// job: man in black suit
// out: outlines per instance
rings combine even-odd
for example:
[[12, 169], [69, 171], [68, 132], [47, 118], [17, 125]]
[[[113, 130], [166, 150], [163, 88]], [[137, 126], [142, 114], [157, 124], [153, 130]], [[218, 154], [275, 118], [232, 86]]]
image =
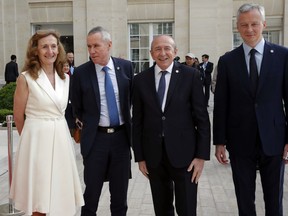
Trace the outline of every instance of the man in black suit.
[[70, 51], [67, 51], [66, 55], [68, 63], [69, 63], [69, 67], [70, 75], [73, 75], [74, 73], [75, 68], [74, 63], [74, 52], [72, 50], [68, 50]]
[[195, 69], [173, 61], [176, 55], [177, 51], [176, 45], [172, 37], [165, 35], [161, 35], [155, 37], [152, 43], [150, 52], [152, 57], [156, 64], [135, 76], [133, 88], [133, 125], [133, 148], [136, 162], [138, 162], [140, 171], [149, 179], [152, 193], [155, 214], [158, 216], [167, 216], [174, 215], [174, 211], [173, 200], [175, 191], [175, 202], [177, 215], [188, 216], [196, 215], [197, 197], [197, 184], [203, 169], [205, 160], [209, 160], [210, 154], [210, 123], [206, 105], [202, 88], [202, 84], [199, 71]]
[[9, 84], [11, 82], [16, 82], [17, 78], [19, 75], [18, 68], [18, 64], [16, 63], [17, 57], [16, 59], [16, 55], [11, 55], [10, 59], [12, 60], [10, 62], [6, 64], [5, 69], [5, 78], [6, 84]]
[[202, 63], [199, 64], [200, 70], [202, 77], [204, 89], [206, 102], [207, 108], [209, 105], [210, 92], [211, 80], [211, 75], [213, 71], [213, 67], [214, 65], [213, 63], [209, 61], [209, 55], [205, 54], [203, 54], [202, 57]]
[[[131, 156], [130, 152], [131, 122], [130, 108], [131, 102], [130, 91], [132, 87], [133, 72], [132, 63], [127, 60], [111, 57], [110, 53], [112, 46], [111, 36], [106, 30], [101, 27], [95, 27], [88, 32], [87, 41], [87, 45], [90, 56], [90, 60], [76, 68], [73, 76], [72, 91], [72, 105], [75, 111], [76, 116], [82, 126], [81, 143], [81, 153], [83, 157], [84, 169], [84, 180], [86, 187], [84, 194], [85, 204], [82, 208], [81, 216], [95, 216], [97, 209], [102, 187], [105, 180], [109, 180], [109, 188], [111, 195], [111, 203], [110, 208], [112, 216], [122, 216], [126, 215], [127, 209], [127, 196], [128, 182], [131, 175]], [[105, 90], [108, 85], [113, 86], [112, 95], [105, 97], [112, 92]], [[111, 107], [109, 102], [111, 98], [115, 98], [114, 103], [118, 106]], [[115, 115], [111, 116], [112, 110], [116, 111]]]
[[244, 42], [241, 46], [220, 57], [218, 64], [218, 71], [214, 102], [214, 120], [213, 135], [216, 148], [215, 154], [220, 164], [227, 164], [226, 147], [229, 153], [238, 207], [240, 216], [256, 216], [255, 199], [255, 183], [257, 165], [259, 168], [264, 196], [266, 216], [283, 216], [282, 201], [283, 197], [284, 165], [288, 163], [288, 135], [287, 131], [288, 91], [288, 49], [265, 41], [262, 35], [263, 30], [266, 26], [264, 7], [256, 4], [244, 4], [239, 9], [237, 15], [237, 28]]

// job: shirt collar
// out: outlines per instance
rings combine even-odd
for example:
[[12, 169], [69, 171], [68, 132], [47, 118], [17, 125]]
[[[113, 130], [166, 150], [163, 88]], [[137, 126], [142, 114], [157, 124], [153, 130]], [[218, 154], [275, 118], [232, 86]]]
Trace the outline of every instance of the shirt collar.
[[96, 64], [95, 63], [96, 71], [101, 71], [104, 66], [106, 66], [111, 70], [115, 69], [114, 68], [114, 66], [112, 58], [110, 57], [108, 62], [107, 65], [102, 65]]
[[[157, 75], [162, 71], [163, 71], [156, 63], [154, 70], [155, 71], [155, 75]], [[165, 71], [166, 71], [171, 74], [172, 73], [172, 69], [174, 65], [174, 62], [172, 62], [172, 63]]]
[[[260, 42], [254, 47], [255, 50], [262, 55], [263, 55], [265, 42], [264, 38], [262, 38]], [[245, 55], [246, 56], [248, 56], [250, 51], [253, 47], [251, 47], [245, 43], [243, 41], [243, 47]]]

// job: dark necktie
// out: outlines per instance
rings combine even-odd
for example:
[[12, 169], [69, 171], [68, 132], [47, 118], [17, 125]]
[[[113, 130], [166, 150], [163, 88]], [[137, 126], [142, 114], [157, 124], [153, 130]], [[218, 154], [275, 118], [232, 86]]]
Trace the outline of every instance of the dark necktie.
[[105, 73], [105, 89], [107, 104], [109, 115], [110, 122], [110, 126], [118, 126], [119, 124], [119, 118], [117, 106], [116, 99], [113, 86], [109, 73], [108, 74], [109, 68], [106, 66], [105, 65], [102, 69]]
[[161, 108], [162, 106], [163, 100], [166, 86], [165, 77], [165, 76], [167, 73], [167, 71], [161, 71], [162, 75], [161, 73], [161, 77], [159, 81], [158, 92], [158, 96], [160, 104]]
[[254, 97], [256, 96], [257, 87], [258, 83], [258, 73], [257, 66], [255, 58], [255, 53], [258, 52], [254, 49], [251, 49], [250, 52], [250, 60], [249, 64], [250, 76], [250, 81], [253, 98]]

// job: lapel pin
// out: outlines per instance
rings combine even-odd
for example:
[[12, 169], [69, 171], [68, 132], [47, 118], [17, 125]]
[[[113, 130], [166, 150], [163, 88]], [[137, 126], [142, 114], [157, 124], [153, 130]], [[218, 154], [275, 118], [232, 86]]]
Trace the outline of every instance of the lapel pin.
[[274, 50], [270, 50], [270, 53], [274, 53]]
[[177, 73], [179, 73], [179, 70], [174, 71]]
[[115, 68], [118, 70], [120, 70], [120, 67]]

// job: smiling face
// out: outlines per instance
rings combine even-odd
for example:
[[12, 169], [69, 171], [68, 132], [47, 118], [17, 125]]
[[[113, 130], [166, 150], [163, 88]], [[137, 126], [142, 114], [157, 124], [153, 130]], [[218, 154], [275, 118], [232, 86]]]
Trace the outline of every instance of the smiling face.
[[68, 74], [70, 69], [69, 64], [68, 62], [67, 62], [63, 64], [63, 72]]
[[57, 39], [52, 35], [49, 35], [45, 37], [38, 40], [37, 52], [41, 65], [44, 66], [53, 65], [56, 60], [57, 56], [59, 52], [57, 43]]
[[238, 18], [237, 27], [238, 30], [242, 38], [247, 45], [254, 48], [261, 40], [263, 36], [262, 35], [263, 30], [266, 26], [266, 21], [263, 20], [260, 13], [257, 9], [254, 9], [240, 14]]
[[166, 70], [172, 63], [177, 53], [177, 49], [174, 41], [170, 36], [164, 35], [160, 35], [162, 36], [156, 36], [151, 45], [151, 48], [150, 53], [153, 59], [156, 63], [162, 70]]

